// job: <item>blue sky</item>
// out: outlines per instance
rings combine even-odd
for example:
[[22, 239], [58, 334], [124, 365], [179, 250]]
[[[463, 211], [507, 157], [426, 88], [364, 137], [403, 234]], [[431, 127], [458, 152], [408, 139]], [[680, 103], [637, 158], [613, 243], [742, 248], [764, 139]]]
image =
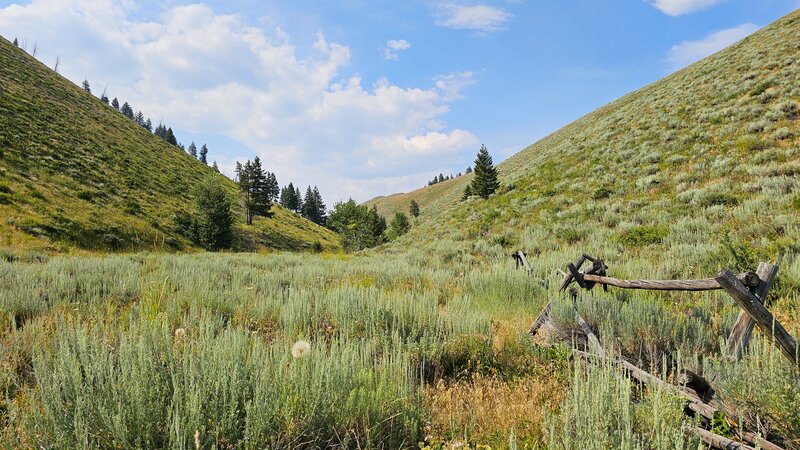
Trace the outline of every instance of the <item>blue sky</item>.
[[26, 43], [29, 53], [36, 43], [38, 59], [51, 67], [60, 59], [59, 73], [77, 83], [87, 78], [97, 94], [103, 90], [173, 128], [181, 142], [209, 143], [210, 156], [229, 175], [235, 162], [259, 155], [281, 184], [318, 185], [328, 205], [351, 196], [360, 202], [374, 196], [416, 189], [440, 172], [456, 174], [468, 165], [483, 142], [498, 162], [551, 132], [606, 103], [728, 45], [799, 7], [798, 0], [543, 0], [465, 1], [302, 0], [281, 2], [248, 0], [208, 2], [77, 0], [36, 0], [29, 2], [0, 2], [0, 35]]

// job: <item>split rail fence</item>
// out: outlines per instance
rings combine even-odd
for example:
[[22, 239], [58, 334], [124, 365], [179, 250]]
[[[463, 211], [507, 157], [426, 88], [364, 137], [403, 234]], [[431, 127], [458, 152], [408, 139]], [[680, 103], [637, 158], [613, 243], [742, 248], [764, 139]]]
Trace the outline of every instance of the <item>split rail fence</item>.
[[[565, 276], [559, 287], [559, 292], [568, 291], [574, 302], [578, 295], [578, 289], [568, 287], [575, 282], [580, 288], [589, 291], [599, 284], [606, 290], [611, 286], [618, 288], [669, 291], [702, 291], [723, 289], [741, 309], [727, 341], [726, 354], [732, 360], [740, 360], [752, 337], [753, 330], [757, 326], [778, 345], [782, 352], [796, 368], [800, 368], [800, 349], [797, 342], [768, 309], [768, 293], [777, 275], [778, 265], [761, 262], [756, 271], [737, 274], [725, 268], [712, 278], [689, 280], [625, 280], [607, 276], [608, 267], [602, 259], [583, 254], [573, 262], [567, 263]], [[638, 382], [646, 386], [662, 386], [687, 400], [687, 412], [701, 416], [710, 422], [718, 413], [727, 411], [726, 405], [714, 397], [713, 386], [700, 375], [684, 369], [678, 376], [679, 385], [674, 385], [637, 367], [620, 356], [607, 355], [598, 337], [575, 309], [575, 319], [587, 339], [587, 351], [575, 349], [575, 355], [590, 362], [609, 362]], [[753, 449], [754, 447], [721, 436], [699, 427], [687, 427], [685, 431], [696, 435], [709, 446], [722, 449]], [[780, 446], [751, 431], [743, 430], [740, 435], [741, 440], [766, 450], [781, 450]], [[529, 334], [533, 338], [549, 319], [552, 303], [552, 299], [544, 307], [530, 329]], [[531, 267], [524, 252], [518, 251], [513, 254], [517, 268], [531, 272]], [[587, 263], [591, 265], [584, 270], [580, 269]]]

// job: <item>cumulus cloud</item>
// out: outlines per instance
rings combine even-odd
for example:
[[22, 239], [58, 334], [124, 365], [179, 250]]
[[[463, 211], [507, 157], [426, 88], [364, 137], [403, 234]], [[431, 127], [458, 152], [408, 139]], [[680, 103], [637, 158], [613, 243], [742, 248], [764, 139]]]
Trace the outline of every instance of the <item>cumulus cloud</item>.
[[474, 30], [484, 33], [490, 33], [498, 31], [502, 29], [504, 24], [513, 16], [502, 9], [496, 7], [485, 5], [466, 6], [450, 3], [437, 5], [436, 15], [436, 25], [449, 28]]
[[684, 41], [676, 45], [672, 46], [667, 55], [667, 60], [671, 67], [676, 70], [712, 54], [742, 39], [758, 30], [760, 26], [750, 23], [746, 23], [739, 26], [714, 32], [702, 39], [691, 41]]
[[702, 10], [722, 2], [726, 0], [654, 0], [653, 5], [658, 9], [671, 16], [677, 16]]
[[385, 60], [398, 60], [398, 52], [401, 50], [406, 50], [411, 48], [411, 44], [407, 41], [403, 39], [389, 39], [386, 45], [383, 49], [383, 56]]
[[[127, 101], [157, 122], [162, 119], [174, 128], [199, 135], [216, 135], [235, 140], [259, 155], [283, 183], [318, 184], [329, 203], [351, 196], [360, 201], [396, 189], [410, 189], [429, 177], [428, 170], [449, 165], [453, 158], [466, 159], [473, 152], [478, 139], [467, 130], [449, 128], [443, 119], [453, 101], [461, 97], [463, 89], [474, 81], [470, 73], [445, 74], [432, 80], [429, 86], [401, 87], [384, 78], [368, 83], [357, 76], [345, 75], [352, 56], [348, 46], [330, 41], [320, 32], [311, 47], [298, 49], [278, 26], [253, 27], [238, 15], [220, 15], [201, 3], [168, 8], [153, 21], [134, 20], [130, 5], [109, 0], [35, 0], [28, 5], [0, 8], [0, 28], [5, 35], [39, 42], [42, 62], [60, 55], [62, 74], [76, 83], [87, 77], [95, 88], [107, 84], [109, 95]], [[212, 147], [212, 156], [226, 173], [232, 173], [236, 155]], [[411, 46], [405, 40], [388, 41], [387, 48], [398, 51]]]

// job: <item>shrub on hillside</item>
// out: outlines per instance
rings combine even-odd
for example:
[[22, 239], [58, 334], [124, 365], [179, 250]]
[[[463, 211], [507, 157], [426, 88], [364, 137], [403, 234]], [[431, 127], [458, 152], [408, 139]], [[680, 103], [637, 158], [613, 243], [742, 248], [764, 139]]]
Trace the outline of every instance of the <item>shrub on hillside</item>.
[[618, 238], [618, 242], [629, 247], [642, 247], [653, 244], [661, 243], [668, 234], [668, 229], [662, 226], [656, 225], [640, 225], [632, 228], [621, 233]]

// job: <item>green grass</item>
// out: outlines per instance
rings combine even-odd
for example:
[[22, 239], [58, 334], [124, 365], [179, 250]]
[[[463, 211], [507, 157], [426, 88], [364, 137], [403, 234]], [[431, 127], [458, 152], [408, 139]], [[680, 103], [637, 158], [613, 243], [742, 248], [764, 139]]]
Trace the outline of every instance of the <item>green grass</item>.
[[[175, 221], [176, 214], [193, 212], [194, 206], [193, 193], [200, 180], [212, 173], [212, 169], [154, 136], [110, 107], [65, 79], [0, 37], [0, 218], [0, 246], [18, 249], [62, 252], [78, 249], [106, 251], [128, 251], [144, 249], [177, 250], [192, 248], [192, 244], [182, 235]], [[329, 250], [339, 246], [334, 234], [276, 206], [276, 218], [261, 220], [254, 227], [240, 226], [241, 248], [305, 249], [318, 241]], [[231, 181], [223, 179], [231, 193], [236, 194], [236, 187]]]

